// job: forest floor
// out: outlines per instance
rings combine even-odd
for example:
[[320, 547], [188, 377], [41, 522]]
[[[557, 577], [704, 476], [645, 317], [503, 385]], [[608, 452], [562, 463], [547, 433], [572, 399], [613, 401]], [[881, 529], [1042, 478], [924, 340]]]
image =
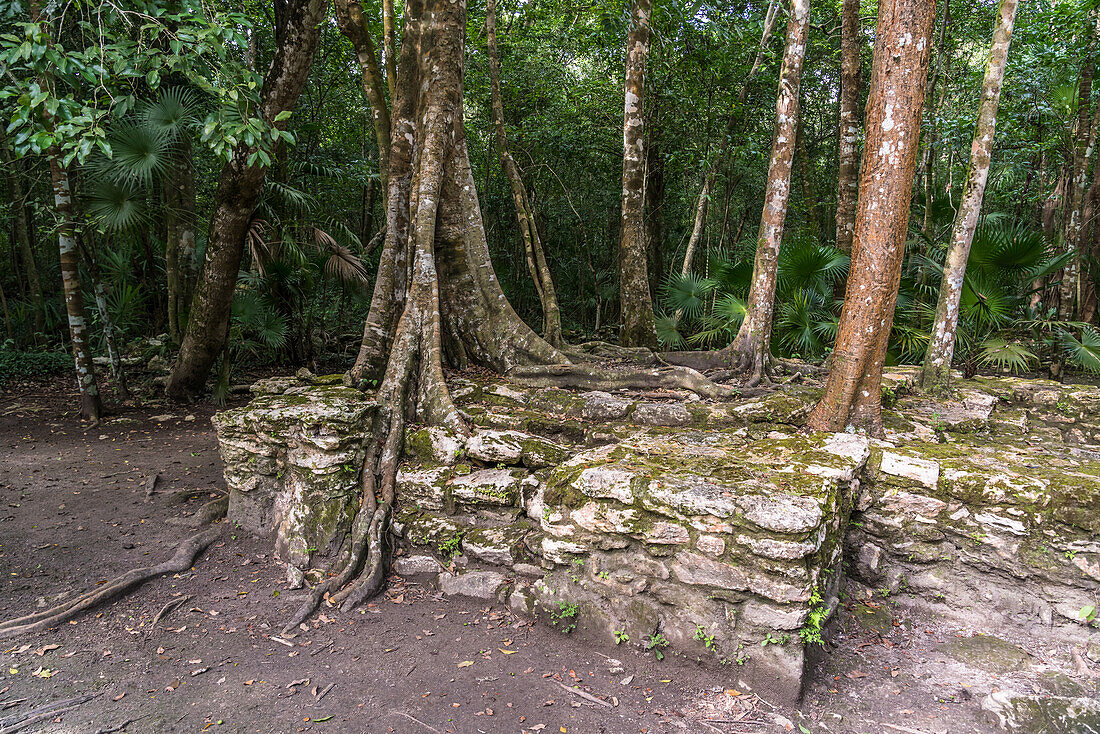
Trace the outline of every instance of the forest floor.
[[[117, 602], [47, 632], [0, 643], [0, 730], [82, 734], [102, 732], [517, 732], [854, 732], [921, 734], [995, 731], [982, 716], [980, 700], [995, 687], [1034, 689], [1050, 676], [1044, 652], [1028, 641], [999, 642], [977, 654], [958, 640], [975, 639], [937, 619], [912, 619], [882, 598], [842, 608], [832, 648], [816, 666], [801, 709], [769, 705], [739, 683], [736, 668], [709, 668], [672, 656], [658, 662], [650, 654], [519, 620], [503, 606], [441, 596], [431, 589], [392, 577], [384, 596], [348, 615], [326, 611], [308, 632], [286, 642], [275, 633], [299, 602], [301, 592], [290, 591], [268, 541], [230, 532], [186, 573], [153, 581]], [[77, 400], [60, 380], [0, 394], [0, 618], [19, 616], [99, 584], [133, 567], [161, 562], [194, 530], [178, 522], [224, 488], [209, 404], [185, 409], [155, 401], [121, 409], [95, 428], [82, 427], [71, 411]], [[71, 708], [39, 715], [24, 729], [19, 724], [42, 705], [76, 697]], [[573, 685], [614, 705], [603, 704], [569, 691]], [[154, 625], [153, 617], [180, 597], [187, 597]], [[158, 475], [154, 493], [147, 499], [149, 480]]]

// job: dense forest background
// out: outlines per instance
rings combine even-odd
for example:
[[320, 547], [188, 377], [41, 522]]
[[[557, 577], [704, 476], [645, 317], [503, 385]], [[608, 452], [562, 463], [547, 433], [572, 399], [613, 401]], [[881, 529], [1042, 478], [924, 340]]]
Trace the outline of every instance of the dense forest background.
[[[73, 188], [79, 275], [96, 355], [155, 334], [180, 341], [216, 201], [219, 172], [232, 146], [273, 132], [255, 121], [256, 88], [275, 51], [278, 5], [143, 1], [115, 10], [71, 2], [54, 11], [56, 37], [50, 43], [29, 36], [29, 8], [10, 2], [0, 21], [0, 108], [5, 119], [0, 274], [4, 327], [1, 377], [71, 364], [60, 260], [57, 245], [62, 218], [54, 197], [48, 148], [60, 146]], [[966, 276], [955, 364], [969, 370], [1100, 369], [1100, 338], [1094, 330], [1100, 244], [1100, 166], [1092, 165], [1100, 110], [1091, 91], [1096, 42], [1089, 2], [1036, 0], [1020, 3], [1000, 104], [989, 181]], [[652, 9], [652, 43], [645, 78], [645, 208], [649, 270], [660, 342], [666, 348], [714, 348], [731, 343], [744, 314], [768, 170], [784, 36], [782, 19], [764, 49], [759, 73], [751, 75], [769, 10], [768, 3], [661, 0]], [[271, 164], [249, 232], [232, 308], [229, 340], [219, 359], [216, 394], [225, 392], [235, 368], [265, 366], [343, 370], [352, 364], [361, 337], [385, 223], [378, 153], [356, 53], [329, 13], [306, 85], [284, 130], [256, 149]], [[502, 0], [496, 8], [503, 109], [512, 154], [523, 176], [556, 288], [566, 340], [615, 339], [620, 319], [618, 255], [623, 156], [623, 74], [631, 7], [618, 1]], [[822, 361], [835, 339], [849, 256], [836, 242], [841, 4], [838, 0], [813, 1], [800, 90], [801, 110], [779, 274], [772, 350], [777, 354]], [[997, 4], [986, 0], [951, 0], [938, 11], [910, 227], [889, 361], [919, 364], [928, 343], [944, 256], [970, 161], [970, 150]], [[537, 331], [542, 320], [508, 183], [498, 159], [491, 114], [485, 4], [469, 4], [463, 97], [469, 150], [494, 268], [514, 309]], [[713, 162], [719, 163], [692, 269], [681, 273], [703, 183]], [[876, 2], [865, 0], [861, 8], [862, 106], [873, 52]], [[1045, 297], [1073, 267], [1082, 275], [1077, 308], [1064, 314]], [[1079, 202], [1067, 191], [1084, 142], [1088, 190]], [[154, 16], [178, 31], [171, 41], [142, 32]], [[369, 26], [381, 31], [382, 7], [369, 0], [362, 5]], [[1074, 208], [1084, 229], [1071, 243], [1064, 234]], [[29, 119], [62, 120], [51, 132]]]

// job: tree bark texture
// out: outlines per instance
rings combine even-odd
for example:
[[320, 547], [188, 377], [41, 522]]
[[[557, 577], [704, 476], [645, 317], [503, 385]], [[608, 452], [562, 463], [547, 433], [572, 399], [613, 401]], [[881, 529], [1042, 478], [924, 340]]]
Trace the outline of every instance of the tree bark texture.
[[362, 89], [371, 109], [372, 124], [379, 153], [379, 172], [384, 194], [388, 180], [391, 125], [389, 108], [386, 100], [384, 88], [385, 82], [378, 64], [376, 51], [367, 21], [360, 3], [356, 0], [334, 0], [335, 17], [339, 28], [352, 44], [362, 71]]
[[681, 273], [684, 277], [691, 272], [692, 263], [704, 230], [711, 197], [716, 179], [722, 163], [731, 147], [733, 136], [739, 125], [742, 118], [742, 111], [752, 82], [758, 74], [770, 41], [773, 30], [779, 16], [779, 3], [775, 0], [771, 0], [765, 17], [761, 39], [754, 62], [739, 92], [735, 106], [728, 119], [724, 137], [719, 150], [704, 179], [704, 184], [696, 201], [694, 210], [693, 227], [686, 249]]
[[55, 206], [58, 218], [59, 259], [78, 387], [81, 399], [81, 417], [85, 420], [98, 421], [103, 413], [98, 386], [94, 372], [88, 332], [88, 326], [79, 276], [79, 261], [71, 186], [67, 170], [61, 164], [61, 152], [53, 147], [48, 153]]
[[[186, 330], [166, 391], [172, 399], [189, 400], [201, 391], [227, 336], [231, 305], [246, 238], [267, 172], [262, 164], [247, 165], [252, 149], [242, 143], [236, 148], [230, 161], [223, 166], [215, 199], [217, 204], [211, 218], [204, 265], [195, 290]], [[262, 86], [259, 114], [267, 123], [283, 128], [287, 122], [273, 122], [280, 112], [292, 110], [307, 79], [320, 34], [319, 25], [325, 16], [326, 0], [290, 0], [285, 6], [277, 36], [276, 51]]]
[[978, 222], [988, 178], [995, 135], [996, 119], [1018, 0], [1000, 0], [980, 100], [978, 116], [972, 144], [969, 173], [963, 190], [950, 239], [930, 341], [922, 367], [921, 386], [923, 390], [944, 390], [948, 387], [967, 262]]
[[645, 144], [643, 106], [645, 71], [650, 44], [650, 19], [652, 0], [633, 0], [630, 30], [628, 34], [624, 96], [624, 142], [619, 258], [621, 319], [620, 344], [629, 347], [641, 346], [655, 348], [657, 341], [647, 267], [647, 241], [644, 216]]
[[824, 395], [807, 422], [813, 430], [842, 431], [851, 426], [877, 436], [881, 434], [881, 378], [901, 276], [920, 135], [920, 118], [925, 97], [935, 6], [925, 0], [883, 0], [879, 5], [874, 56], [866, 121], [866, 143], [861, 172], [851, 269]]
[[800, 84], [810, 17], [810, 0], [792, 0], [787, 29], [786, 46], [778, 88], [775, 123], [768, 175], [746, 314], [736, 338], [730, 348], [733, 369], [752, 375], [750, 381], [764, 380], [768, 368], [775, 297], [778, 258], [790, 195], [791, 175], [798, 131]]
[[540, 301], [543, 319], [543, 338], [552, 345], [559, 346], [563, 343], [561, 329], [560, 310], [555, 287], [538, 230], [535, 214], [519, 170], [508, 146], [500, 81], [500, 64], [496, 33], [496, 0], [487, 0], [486, 30], [489, 60], [491, 95], [491, 114], [494, 127], [496, 144], [501, 165], [509, 182], [528, 267]]
[[860, 103], [862, 81], [860, 49], [861, 45], [860, 0], [843, 0], [841, 24], [841, 61], [840, 78], [838, 162], [838, 183], [836, 213], [836, 246], [847, 254], [851, 252], [855, 223], [856, 204], [859, 182], [859, 143]]

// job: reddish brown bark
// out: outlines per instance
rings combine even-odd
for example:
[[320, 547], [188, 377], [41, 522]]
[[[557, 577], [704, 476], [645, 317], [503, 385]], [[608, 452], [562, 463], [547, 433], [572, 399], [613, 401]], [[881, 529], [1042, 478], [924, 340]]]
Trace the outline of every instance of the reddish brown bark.
[[860, 182], [851, 271], [824, 396], [807, 421], [810, 429], [836, 431], [852, 427], [881, 435], [881, 377], [897, 296], [908, 226], [930, 52], [930, 37], [935, 11], [933, 4], [922, 0], [883, 0], [879, 5], [875, 49], [866, 119], [866, 140]]

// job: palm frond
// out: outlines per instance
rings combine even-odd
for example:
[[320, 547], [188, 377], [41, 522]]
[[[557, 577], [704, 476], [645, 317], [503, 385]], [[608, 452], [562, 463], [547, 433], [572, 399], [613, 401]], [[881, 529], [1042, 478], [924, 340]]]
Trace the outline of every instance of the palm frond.
[[986, 365], [1009, 370], [1014, 373], [1024, 372], [1029, 369], [1032, 364], [1038, 361], [1038, 356], [1024, 345], [1017, 342], [1008, 341], [1000, 337], [992, 337], [981, 343], [977, 358], [979, 363]]
[[1082, 335], [1080, 340], [1068, 331], [1062, 332], [1062, 345], [1070, 362], [1075, 365], [1091, 373], [1100, 373], [1100, 332], [1090, 325], [1085, 325], [1081, 330]]

